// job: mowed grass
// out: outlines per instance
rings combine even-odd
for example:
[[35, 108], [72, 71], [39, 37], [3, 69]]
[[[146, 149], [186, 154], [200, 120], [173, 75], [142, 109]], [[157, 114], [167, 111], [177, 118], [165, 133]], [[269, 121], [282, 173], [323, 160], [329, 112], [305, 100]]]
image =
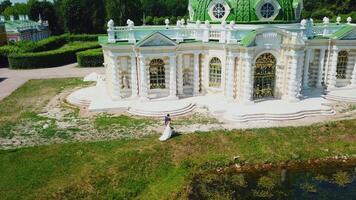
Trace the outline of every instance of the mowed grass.
[[[228, 131], [200, 132], [187, 135], [179, 135], [164, 143], [158, 141], [158, 135], [149, 136], [138, 139], [123, 139], [110, 141], [92, 142], [80, 142], [0, 151], [0, 191], [1, 199], [151, 199], [186, 199], [189, 191], [189, 185], [194, 175], [203, 171], [237, 163], [253, 164], [268, 163], [277, 163], [291, 160], [298, 161], [342, 155], [356, 156], [356, 120], [349, 120], [315, 125], [306, 127], [295, 127], [260, 129]], [[20, 120], [27, 117], [33, 120], [40, 120], [38, 114], [53, 96], [66, 89], [86, 85], [78, 79], [55, 79], [53, 80], [36, 80], [28, 82], [9, 97], [0, 102], [0, 128], [4, 133]], [[93, 122], [97, 128], [104, 132], [114, 126], [127, 127], [140, 127], [154, 122], [143, 119], [135, 119], [124, 116], [115, 117], [104, 115], [95, 118]]]
[[[205, 133], [198, 133], [178, 136], [164, 143], [158, 141], [156, 136], [152, 136], [141, 139], [122, 140], [86, 143], [61, 144], [8, 151], [0, 151], [0, 192], [3, 199], [147, 199], [186, 199], [189, 184], [194, 174], [207, 170], [240, 162], [252, 164], [267, 163], [278, 163], [283, 161], [294, 160], [302, 161], [307, 159], [324, 158], [339, 155], [345, 155], [356, 156], [356, 120], [351, 120], [298, 128], [282, 128], [260, 129], [241, 131], [220, 131]], [[234, 156], [240, 156], [239, 161], [234, 160]]]

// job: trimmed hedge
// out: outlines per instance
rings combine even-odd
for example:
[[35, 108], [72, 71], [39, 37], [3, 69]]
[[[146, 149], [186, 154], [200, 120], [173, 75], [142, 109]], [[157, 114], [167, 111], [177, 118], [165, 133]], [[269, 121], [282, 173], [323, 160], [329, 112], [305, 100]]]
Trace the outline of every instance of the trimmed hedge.
[[42, 52], [12, 54], [8, 55], [9, 67], [13, 69], [30, 69], [35, 68], [54, 67], [69, 64], [76, 62], [76, 53], [82, 51], [90, 49], [95, 49], [101, 46], [96, 42], [87, 42], [85, 43], [79, 44], [54, 50]]
[[81, 67], [98, 67], [103, 65], [104, 60], [103, 53], [101, 48], [97, 48], [99, 49], [92, 49], [76, 53], [78, 65]]
[[[8, 66], [15, 69], [28, 68], [53, 67], [71, 63], [76, 62], [76, 52], [100, 47], [97, 41], [99, 35], [75, 35], [66, 34], [58, 36], [53, 36], [43, 40], [36, 42], [28, 41], [24, 41], [18, 42], [14, 44], [0, 47], [0, 64], [3, 66]], [[68, 43], [70, 44], [72, 42], [85, 42], [71, 47], [65, 47]], [[92, 42], [88, 47], [86, 43], [89, 43]], [[53, 58], [56, 60], [51, 60]], [[43, 61], [39, 60], [43, 59]], [[27, 64], [24, 62], [28, 62]]]

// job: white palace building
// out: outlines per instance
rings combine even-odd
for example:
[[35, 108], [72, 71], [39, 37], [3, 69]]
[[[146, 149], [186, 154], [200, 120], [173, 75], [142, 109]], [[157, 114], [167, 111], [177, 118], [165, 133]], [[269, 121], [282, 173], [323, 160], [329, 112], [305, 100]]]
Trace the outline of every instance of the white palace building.
[[99, 38], [104, 54], [105, 77], [106, 89], [112, 101], [128, 101], [134, 99], [144, 102], [160, 99], [173, 100], [207, 96], [223, 97], [226, 102], [241, 105], [252, 105], [257, 106], [260, 102], [271, 101], [290, 103], [299, 102], [312, 92], [317, 91], [328, 92], [356, 88], [356, 27], [351, 18], [343, 19], [339, 17], [333, 23], [326, 17], [319, 23], [314, 23], [312, 19], [301, 19], [301, 12], [303, 8], [303, 0], [190, 0], [188, 6], [190, 19], [186, 22], [182, 20], [171, 26], [168, 18], [165, 26], [135, 26], [131, 20], [127, 20], [127, 27], [117, 27], [111, 19], [108, 23], [108, 36]]

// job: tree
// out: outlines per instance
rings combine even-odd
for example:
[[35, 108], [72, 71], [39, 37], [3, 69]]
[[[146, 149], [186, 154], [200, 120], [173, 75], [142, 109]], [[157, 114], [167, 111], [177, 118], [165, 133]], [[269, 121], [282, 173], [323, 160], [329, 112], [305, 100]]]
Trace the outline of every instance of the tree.
[[58, 24], [58, 19], [53, 3], [46, 1], [30, 0], [28, 3], [28, 11], [30, 19], [35, 21], [39, 20], [39, 15], [41, 16], [42, 20], [44, 20], [48, 21], [50, 30], [54, 34], [58, 34], [62, 33], [63, 30], [61, 28]]
[[103, 33], [106, 22], [105, 24], [105, 11], [104, 4], [103, 0], [61, 0], [60, 3], [60, 8], [61, 18], [63, 18], [63, 22], [64, 28], [67, 32], [74, 33]]
[[2, 13], [6, 10], [5, 9], [12, 6], [12, 4], [10, 0], [5, 0], [1, 2], [0, 5], [0, 13]]
[[141, 24], [143, 20], [143, 13], [141, 8], [141, 4], [140, 0], [106, 0], [106, 8], [107, 20], [112, 19], [113, 19], [116, 25], [118, 25], [125, 26], [128, 19], [129, 19], [135, 22], [135, 24]]
[[3, 12], [2, 14], [7, 17], [10, 17], [8, 16], [12, 15], [16, 17], [18, 17], [18, 15], [24, 15], [28, 14], [28, 9], [27, 4], [23, 3], [18, 3], [14, 4], [14, 6], [7, 7]]

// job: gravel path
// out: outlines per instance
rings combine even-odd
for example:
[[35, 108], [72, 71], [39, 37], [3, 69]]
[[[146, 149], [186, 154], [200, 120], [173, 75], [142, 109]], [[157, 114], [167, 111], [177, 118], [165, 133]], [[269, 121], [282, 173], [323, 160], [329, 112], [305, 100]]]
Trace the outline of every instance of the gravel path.
[[76, 63], [59, 67], [51, 68], [40, 69], [24, 70], [13, 70], [6, 68], [0, 68], [0, 100], [1, 100], [10, 95], [14, 91], [21, 86], [26, 82], [31, 79], [41, 79], [60, 78], [79, 77], [83, 77], [93, 72], [104, 73], [104, 68], [100, 67], [101, 68], [78, 68]]

